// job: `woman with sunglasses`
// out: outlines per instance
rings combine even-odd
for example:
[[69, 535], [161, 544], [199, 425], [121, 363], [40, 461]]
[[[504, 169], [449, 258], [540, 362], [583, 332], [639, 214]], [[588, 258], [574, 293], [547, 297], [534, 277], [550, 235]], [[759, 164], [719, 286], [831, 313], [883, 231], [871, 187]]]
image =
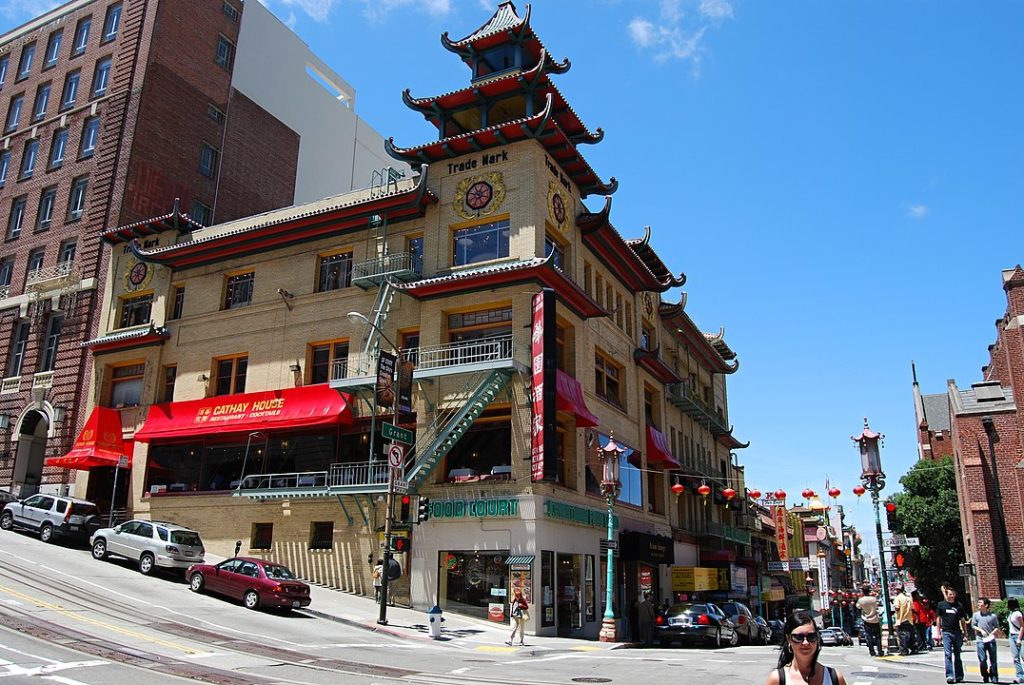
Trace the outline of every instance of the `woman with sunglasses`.
[[766, 685], [847, 685], [844, 676], [835, 669], [819, 664], [817, 660], [821, 648], [820, 633], [810, 613], [806, 611], [796, 611], [787, 618], [784, 629], [785, 636], [778, 663], [778, 668], [769, 674]]

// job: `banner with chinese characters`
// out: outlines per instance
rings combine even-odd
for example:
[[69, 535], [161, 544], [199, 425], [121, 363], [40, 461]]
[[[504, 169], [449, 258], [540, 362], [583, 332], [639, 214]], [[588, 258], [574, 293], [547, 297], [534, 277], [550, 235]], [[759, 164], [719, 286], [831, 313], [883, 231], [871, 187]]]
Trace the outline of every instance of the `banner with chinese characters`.
[[531, 481], [553, 481], [557, 479], [559, 468], [555, 449], [557, 396], [555, 341], [555, 302], [553, 290], [546, 288], [534, 295], [532, 305], [531, 364], [532, 396], [531, 441]]
[[788, 525], [786, 509], [784, 505], [772, 507], [772, 516], [776, 532], [776, 542], [780, 561], [788, 561], [789, 557], [788, 548]]

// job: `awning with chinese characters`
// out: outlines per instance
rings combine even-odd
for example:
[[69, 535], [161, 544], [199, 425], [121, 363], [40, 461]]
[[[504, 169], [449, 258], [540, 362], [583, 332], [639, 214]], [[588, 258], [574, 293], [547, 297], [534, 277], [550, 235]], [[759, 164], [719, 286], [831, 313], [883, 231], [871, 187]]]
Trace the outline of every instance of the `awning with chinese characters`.
[[122, 426], [120, 414], [115, 408], [95, 407], [89, 416], [71, 450], [63, 456], [46, 458], [44, 466], [83, 470], [89, 470], [95, 467], [116, 467], [123, 456], [127, 459], [126, 467], [131, 468], [133, 441], [124, 441], [122, 435]]

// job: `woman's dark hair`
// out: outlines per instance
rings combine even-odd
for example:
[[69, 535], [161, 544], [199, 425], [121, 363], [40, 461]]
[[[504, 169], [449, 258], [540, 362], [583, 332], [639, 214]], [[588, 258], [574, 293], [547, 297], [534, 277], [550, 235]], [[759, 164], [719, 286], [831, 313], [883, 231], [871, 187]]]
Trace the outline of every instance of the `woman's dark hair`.
[[1011, 597], [1007, 599], [1007, 608], [1012, 611], [1017, 611], [1020, 607], [1018, 599], [1015, 597]]
[[807, 625], [811, 625], [818, 636], [817, 646], [811, 661], [812, 671], [816, 668], [818, 655], [821, 649], [820, 632], [810, 612], [806, 610], [796, 610], [789, 615], [784, 626], [784, 637], [778, 662], [778, 668], [784, 668], [794, 661], [794, 654], [792, 644], [790, 640], [790, 634], [797, 628]]

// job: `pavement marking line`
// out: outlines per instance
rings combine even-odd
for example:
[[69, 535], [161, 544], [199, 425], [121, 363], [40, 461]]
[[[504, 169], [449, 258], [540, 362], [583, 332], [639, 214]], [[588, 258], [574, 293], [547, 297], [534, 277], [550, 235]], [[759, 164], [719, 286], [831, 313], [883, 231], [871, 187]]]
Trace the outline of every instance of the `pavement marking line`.
[[88, 685], [88, 684], [75, 680], [67, 678], [60, 676], [44, 676], [43, 679], [57, 682], [63, 685]]
[[0, 585], [0, 591], [32, 603], [41, 608], [48, 609], [68, 618], [106, 629], [117, 633], [155, 644], [187, 654], [195, 654], [199, 651], [182, 645], [157, 638], [152, 637], [140, 632], [123, 628], [95, 619], [84, 616], [78, 613], [19, 592], [10, 588]]
[[[0, 649], [14, 653], [26, 657], [55, 664], [60, 663], [59, 661], [45, 657], [36, 655], [11, 647], [0, 645]], [[14, 662], [1, 662], [4, 664], [10, 664]]]

